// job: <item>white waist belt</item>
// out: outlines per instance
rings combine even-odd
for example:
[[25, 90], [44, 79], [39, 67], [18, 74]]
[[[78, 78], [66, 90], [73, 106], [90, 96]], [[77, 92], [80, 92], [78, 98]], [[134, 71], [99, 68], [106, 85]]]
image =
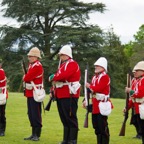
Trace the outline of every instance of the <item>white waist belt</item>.
[[0, 89], [3, 89], [7, 87], [5, 85], [4, 87], [0, 87]]
[[102, 93], [97, 93], [94, 95], [92, 96], [98, 100], [102, 100], [101, 101], [105, 100], [106, 101], [108, 97], [109, 99], [109, 95], [101, 94]]
[[56, 82], [55, 84], [56, 88], [60, 88], [64, 86], [65, 85], [74, 85], [79, 83], [79, 81], [75, 81], [77, 82]]
[[[26, 85], [26, 89], [31, 90], [33, 89], [33, 87], [31, 83], [25, 83]], [[34, 86], [39, 87], [43, 85], [41, 84], [39, 84]]]
[[0, 81], [0, 83], [4, 83], [2, 82], [6, 81], [6, 76], [4, 79]]
[[71, 94], [76, 94], [78, 89], [80, 88], [81, 84], [80, 85], [79, 81], [74, 81], [76, 82], [65, 82], [67, 83], [60, 82], [56, 82], [55, 86], [57, 87], [55, 88], [60, 88], [64, 86], [64, 85], [68, 85], [69, 89]]
[[135, 98], [135, 102], [140, 103], [144, 103], [144, 98]]

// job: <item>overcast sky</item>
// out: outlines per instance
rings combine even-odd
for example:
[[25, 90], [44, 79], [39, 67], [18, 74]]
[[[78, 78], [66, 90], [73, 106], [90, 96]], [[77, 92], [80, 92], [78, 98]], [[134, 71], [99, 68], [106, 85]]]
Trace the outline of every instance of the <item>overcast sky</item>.
[[[112, 24], [113, 29], [114, 27], [114, 32], [119, 36], [122, 43], [126, 43], [133, 39], [133, 35], [138, 31], [140, 26], [143, 24], [144, 24], [144, 0], [82, 0], [80, 1], [87, 2], [100, 2], [104, 3], [107, 7], [108, 10], [103, 14], [99, 13], [94, 13], [90, 15], [90, 23], [97, 24], [102, 28], [108, 30], [106, 29], [110, 28]], [[15, 25], [16, 25], [16, 22], [11, 19], [1, 18], [1, 14], [2, 15], [0, 12], [0, 25], [4, 24]]]
[[104, 29], [108, 29], [112, 24], [113, 29], [114, 27], [114, 32], [119, 36], [122, 43], [126, 43], [133, 39], [133, 35], [137, 33], [135, 32], [138, 32], [139, 28], [143, 23], [144, 25], [144, 0], [82, 0], [80, 1], [89, 2], [100, 2], [104, 3], [107, 7], [108, 10], [104, 12], [104, 14], [99, 13], [91, 14], [91, 18], [90, 22], [93, 23], [97, 24]]

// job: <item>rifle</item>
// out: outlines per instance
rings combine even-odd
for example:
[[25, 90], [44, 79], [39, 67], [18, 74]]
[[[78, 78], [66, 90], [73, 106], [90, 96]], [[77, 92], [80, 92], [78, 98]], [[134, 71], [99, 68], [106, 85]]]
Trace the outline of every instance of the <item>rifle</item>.
[[[24, 72], [25, 75], [27, 73], [27, 71], [26, 67], [25, 62], [23, 57], [21, 64], [22, 64], [22, 68]], [[25, 96], [26, 96], [25, 92], [26, 90], [25, 89], [26, 85], [24, 85], [24, 91], [23, 89], [24, 95]], [[24, 82], [24, 84], [25, 84], [25, 83]]]
[[54, 90], [52, 90], [54, 89], [50, 90], [51, 95], [52, 95], [49, 100], [45, 108], [45, 110], [50, 111], [50, 109], [52, 101], [55, 101]]
[[84, 85], [84, 90], [85, 98], [84, 99], [86, 103], [86, 113], [84, 123], [84, 128], [88, 128], [88, 116], [89, 112], [91, 112], [90, 108], [91, 109], [89, 102], [90, 96], [90, 91], [87, 87], [86, 89], [86, 84], [88, 80], [88, 63], [87, 66], [85, 70], [85, 74]]
[[[54, 89], [55, 87], [53, 83], [52, 86], [50, 90], [51, 95], [52, 95], [49, 100], [45, 108], [45, 110], [50, 111], [50, 109], [52, 101], [55, 101], [56, 99], [54, 93]], [[59, 61], [58, 70], [60, 68], [61, 60]]]
[[22, 62], [22, 68], [25, 74], [27, 73], [27, 71], [24, 59], [23, 57]]
[[[119, 136], [125, 136], [126, 123], [128, 118], [128, 107], [129, 97], [129, 93], [127, 93], [126, 98], [126, 102], [125, 107], [126, 111], [124, 115], [124, 122], [123, 120], [122, 126], [120, 131]], [[127, 87], [130, 87], [131, 81], [131, 75], [129, 74], [127, 74]]]

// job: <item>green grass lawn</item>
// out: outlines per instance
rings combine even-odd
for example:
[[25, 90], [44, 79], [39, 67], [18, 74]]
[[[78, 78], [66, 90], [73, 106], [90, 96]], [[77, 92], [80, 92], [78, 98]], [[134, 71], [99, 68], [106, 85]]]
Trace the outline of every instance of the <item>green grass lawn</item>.
[[[34, 143], [49, 144], [58, 144], [58, 142], [62, 140], [63, 130], [62, 124], [61, 124], [57, 110], [56, 103], [56, 102], [52, 103], [52, 106], [50, 111], [43, 112], [42, 116], [43, 118], [43, 125], [41, 137], [39, 142], [25, 141], [24, 142], [23, 138], [31, 135], [31, 130], [29, 122], [27, 115], [26, 99], [23, 95], [22, 93], [9, 93], [9, 98], [7, 104], [6, 113], [7, 121], [6, 136], [4, 137], [0, 137], [0, 143], [3, 144], [30, 144]], [[109, 117], [109, 127], [111, 136], [110, 139], [110, 144], [142, 144], [141, 140], [133, 139], [132, 137], [136, 134], [135, 130], [133, 126], [128, 123], [130, 123], [130, 119], [127, 120], [126, 132], [126, 136], [118, 136], [120, 131], [123, 120], [124, 119], [122, 111], [124, 107], [125, 103], [125, 101], [121, 99], [112, 99], [113, 105], [114, 103], [114, 108], [110, 116]], [[83, 125], [86, 111], [82, 107], [82, 99], [84, 98], [80, 98], [79, 101], [78, 117], [79, 121], [79, 129], [80, 129], [78, 137], [78, 144], [96, 144], [96, 136], [94, 135], [94, 131], [92, 127], [91, 120], [91, 113], [89, 116], [89, 128], [83, 128]], [[44, 101], [45, 105], [46, 105], [48, 101], [48, 95]]]

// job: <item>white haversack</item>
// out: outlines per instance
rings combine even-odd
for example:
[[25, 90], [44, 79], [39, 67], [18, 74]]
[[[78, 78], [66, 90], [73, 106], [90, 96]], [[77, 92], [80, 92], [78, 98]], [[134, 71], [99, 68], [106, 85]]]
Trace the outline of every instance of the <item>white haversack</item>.
[[139, 110], [141, 120], [142, 119], [144, 119], [144, 103], [143, 103], [139, 105]]
[[37, 102], [42, 102], [44, 99], [46, 95], [46, 93], [43, 87], [43, 83], [41, 88], [36, 88], [36, 87], [33, 81], [31, 81], [32, 86], [34, 87], [33, 94], [34, 100]]
[[109, 101], [105, 102], [102, 102], [102, 100], [99, 104], [99, 108], [101, 115], [108, 116], [111, 112], [112, 111], [111, 104]]
[[6, 104], [6, 88], [4, 91], [4, 94], [1, 90], [0, 97], [0, 105], [2, 105]]

